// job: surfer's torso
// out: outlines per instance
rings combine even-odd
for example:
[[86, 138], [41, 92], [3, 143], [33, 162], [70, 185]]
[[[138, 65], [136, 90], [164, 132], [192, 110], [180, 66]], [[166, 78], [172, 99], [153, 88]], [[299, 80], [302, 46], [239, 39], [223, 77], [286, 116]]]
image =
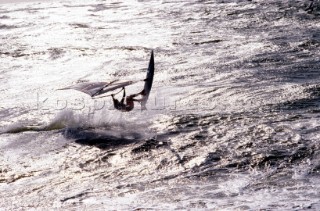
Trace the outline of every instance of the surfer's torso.
[[124, 101], [119, 102], [118, 100], [114, 99], [114, 105], [115, 109], [125, 112], [129, 112], [129, 111], [133, 110], [134, 106], [133, 98], [129, 96], [129, 97], [126, 98], [126, 103], [122, 102]]

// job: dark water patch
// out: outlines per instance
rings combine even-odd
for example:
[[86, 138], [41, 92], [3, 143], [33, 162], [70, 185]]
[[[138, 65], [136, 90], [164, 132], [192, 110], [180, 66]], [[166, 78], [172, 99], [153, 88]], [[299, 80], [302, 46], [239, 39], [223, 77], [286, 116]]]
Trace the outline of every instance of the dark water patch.
[[9, 29], [19, 28], [17, 26], [2, 24], [0, 24], [0, 30]]
[[168, 146], [168, 142], [166, 141], [159, 141], [154, 138], [153, 139], [147, 140], [141, 145], [132, 149], [132, 153], [134, 153], [149, 152], [150, 150], [157, 149], [161, 147], [165, 147]]
[[310, 175], [316, 176], [320, 176], [320, 163], [310, 169], [309, 174]]
[[[254, 17], [256, 14], [257, 10], [255, 9], [236, 9], [232, 11], [228, 11], [226, 15], [229, 17], [234, 18], [238, 18], [240, 14], [242, 18], [244, 16], [247, 17]], [[250, 4], [249, 1], [248, 4]]]
[[22, 53], [22, 50], [17, 50], [13, 52], [2, 52], [1, 50], [0, 55], [11, 56], [15, 58], [20, 57], [26, 56], [27, 54]]
[[65, 198], [60, 200], [61, 202], [65, 202], [71, 200], [75, 200], [73, 199], [81, 200], [85, 198], [83, 197], [88, 197], [86, 196], [90, 193], [88, 192], [82, 192], [84, 193], [80, 193], [76, 195], [68, 197]]
[[[308, 206], [302, 208], [305, 210], [320, 210], [320, 203], [313, 203]], [[300, 209], [300, 208], [301, 207], [297, 208]]]
[[[270, 167], [281, 168], [286, 167], [290, 168], [294, 166], [303, 163], [307, 160], [315, 160], [314, 154], [318, 151], [314, 142], [304, 138], [304, 134], [308, 134], [313, 133], [306, 128], [292, 129], [288, 126], [280, 125], [286, 122], [298, 122], [306, 117], [299, 115], [295, 115], [283, 116], [278, 113], [273, 114], [265, 113], [245, 113], [216, 114], [206, 115], [192, 115], [176, 116], [172, 118], [171, 123], [168, 127], [167, 139], [173, 140], [174, 144], [170, 142], [169, 144], [171, 148], [177, 155], [182, 166], [196, 157], [190, 152], [205, 149], [207, 145], [211, 150], [202, 155], [206, 158], [193, 170], [204, 171], [209, 168], [212, 170], [217, 169], [228, 169], [231, 171], [247, 171], [252, 168], [264, 169]], [[202, 134], [200, 138], [190, 135], [189, 131], [193, 133], [198, 130]], [[173, 137], [178, 136], [180, 141], [178, 145]], [[176, 133], [169, 132], [174, 130]], [[258, 126], [256, 122], [260, 122]], [[226, 130], [223, 128], [231, 128]]]
[[0, 19], [10, 19], [10, 17], [6, 15], [2, 15], [1, 17], [0, 15]]
[[[239, 33], [250, 37], [253, 30], [256, 33], [264, 33], [268, 30], [269, 36], [265, 37], [264, 40], [270, 42], [279, 47], [279, 48], [271, 52], [256, 55], [250, 60], [244, 62], [241, 64], [245, 67], [256, 69], [260, 67], [263, 68], [257, 72], [256, 76], [260, 78], [265, 77], [261, 75], [273, 76], [282, 81], [294, 81], [301, 82], [306, 79], [310, 79], [319, 78], [319, 63], [316, 56], [318, 51], [319, 43], [319, 30], [311, 27], [305, 29], [302, 23], [308, 21], [307, 17], [297, 17], [302, 13], [303, 5], [302, 3], [292, 2], [280, 2], [270, 1], [272, 2], [259, 3], [259, 7], [255, 10], [261, 10], [261, 13], [255, 11], [254, 18], [250, 21], [244, 21], [245, 23], [239, 25], [237, 30]], [[270, 26], [269, 19], [275, 17], [284, 19], [280, 25], [276, 24]], [[300, 24], [293, 26], [289, 24], [293, 21], [298, 21]], [[284, 26], [285, 22], [286, 20], [289, 26]], [[236, 10], [236, 14], [241, 13], [241, 11]]]
[[278, 63], [280, 63], [282, 66], [285, 62], [289, 62], [287, 58], [284, 57], [284, 55], [273, 54], [261, 54], [263, 55], [258, 55], [253, 59], [250, 62], [259, 66], [262, 64], [263, 64], [267, 63], [268, 65]]
[[292, 152], [291, 151], [290, 158], [290, 162], [294, 163], [295, 162], [302, 160], [306, 158], [312, 158], [316, 151], [316, 146], [312, 145], [310, 146], [302, 146], [296, 149]]
[[93, 12], [100, 12], [106, 10], [115, 9], [126, 8], [126, 6], [119, 5], [121, 4], [121, 2], [117, 2], [115, 3], [111, 3], [110, 5], [102, 4], [92, 5], [90, 6], [94, 8], [93, 9], [89, 9], [88, 11]]
[[314, 0], [309, 0], [305, 1], [272, 1], [261, 3], [265, 6], [264, 9], [268, 9], [271, 8], [276, 11], [276, 12], [281, 14], [286, 18], [295, 18], [308, 19], [307, 12], [312, 8], [316, 7], [319, 3], [314, 3], [318, 1], [319, 0], [312, 1]]
[[132, 139], [120, 138], [112, 136], [103, 136], [105, 137], [94, 138], [92, 137], [88, 139], [83, 138], [79, 139], [78, 139], [74, 142], [82, 145], [93, 146], [104, 150], [117, 147], [124, 146], [128, 145], [135, 142]]
[[211, 40], [199, 42], [197, 42], [191, 43], [194, 45], [200, 45], [209, 44], [213, 44], [223, 42], [223, 40], [218, 39], [216, 40]]
[[90, 9], [87, 11], [96, 12], [107, 10], [111, 8], [106, 6], [107, 5], [102, 4], [98, 4], [98, 5], [91, 6], [94, 8], [92, 9]]
[[178, 150], [180, 151], [178, 152], [182, 152], [190, 148], [194, 148], [197, 144], [197, 142], [192, 142], [192, 143], [181, 146]]
[[142, 51], [149, 52], [153, 49], [141, 46], [112, 46], [114, 47], [107, 48], [103, 48], [103, 50], [118, 50], [133, 51]]
[[292, 179], [294, 172], [292, 169], [278, 168], [279, 169], [274, 169], [267, 173], [265, 176], [254, 182], [244, 189], [251, 189], [254, 191], [259, 191], [268, 188], [275, 188], [273, 187], [282, 188], [288, 188], [293, 187], [296, 185], [296, 181]]
[[305, 1], [304, 8], [305, 6], [304, 10], [308, 12], [309, 14], [318, 15], [316, 16], [320, 15], [320, 1], [318, 0], [310, 0], [306, 2]]
[[319, 145], [315, 145], [314, 148], [314, 152], [312, 161], [310, 167], [308, 174], [312, 176], [320, 176], [320, 147]]
[[304, 92], [309, 96], [299, 99], [291, 100], [279, 103], [275, 105], [268, 105], [271, 107], [276, 110], [283, 111], [305, 110], [306, 110], [313, 113], [317, 113], [320, 108], [320, 86], [316, 85], [309, 87], [306, 85], [308, 87], [304, 89]]
[[206, 168], [197, 166], [192, 169], [190, 173], [189, 171], [185, 176], [186, 178], [195, 179], [202, 178], [202, 179], [206, 178], [208, 180], [218, 180], [220, 179], [225, 180], [226, 176], [227, 175], [228, 175], [232, 172], [231, 169], [223, 168], [215, 167], [217, 168], [212, 167]]
[[263, 80], [267, 77], [272, 78], [276, 78], [280, 82], [289, 82], [306, 83], [315, 81], [316, 79], [320, 79], [320, 64], [317, 58], [313, 57], [311, 52], [294, 52], [288, 49], [288, 51], [269, 53], [265, 54], [257, 55], [249, 61], [242, 62], [239, 66], [247, 68], [256, 70], [253, 77]]
[[75, 28], [89, 28], [91, 27], [87, 24], [81, 23], [75, 23], [71, 24], [68, 24], [71, 26]]
[[[168, 127], [167, 125], [167, 130], [166, 132], [167, 136], [172, 136], [188, 133], [197, 130], [200, 123], [201, 121], [202, 123], [201, 117], [201, 116], [193, 114], [188, 114], [190, 115], [178, 115], [172, 118], [169, 122]], [[201, 134], [202, 133], [196, 133], [200, 136], [196, 138], [202, 139]], [[206, 124], [204, 121], [203, 123]], [[184, 149], [182, 148], [181, 148], [182, 150]]]
[[205, 160], [202, 164], [202, 165], [206, 165], [214, 163], [220, 161], [223, 154], [223, 152], [219, 150], [218, 150], [214, 152], [211, 152], [207, 155]]
[[[249, 64], [257, 64], [254, 66], [262, 66], [262, 65], [266, 66], [269, 70], [273, 68], [278, 68], [276, 69], [281, 70], [285, 69], [282, 67], [289, 67], [287, 68], [303, 65], [305, 65], [312, 66], [308, 64], [313, 61], [315, 61], [311, 58], [310, 57], [311, 53], [309, 52], [304, 52], [297, 48], [286, 48], [289, 46], [287, 46], [281, 51], [264, 53], [256, 55], [249, 60], [245, 61], [244, 64], [248, 63]], [[284, 45], [289, 45], [289, 43], [285, 43]], [[283, 45], [283, 43], [279, 43], [277, 44]], [[295, 62], [299, 59], [299, 63]], [[305, 58], [305, 61], [301, 60]]]
[[314, 39], [311, 38], [311, 39], [304, 41], [302, 44], [298, 45], [299, 48], [304, 49], [313, 50], [311, 49], [318, 48], [320, 45], [320, 40]]
[[278, 104], [273, 107], [276, 110], [284, 111], [285, 110], [314, 110], [314, 111], [318, 109], [320, 105], [320, 99], [310, 98], [303, 98], [305, 99], [300, 99], [288, 101], [281, 103]]
[[303, 147], [298, 147], [295, 149], [273, 149], [267, 152], [262, 154], [258, 154], [254, 156], [252, 161], [251, 162], [251, 166], [254, 167], [258, 167], [263, 168], [267, 166], [277, 166], [290, 165], [295, 162], [300, 161], [306, 158], [311, 158], [314, 153], [314, 146], [301, 146]]
[[21, 49], [17, 49], [13, 51], [0, 51], [0, 55], [9, 56], [14, 58], [29, 57], [40, 55], [44, 55], [47, 53], [45, 52], [29, 52], [25, 50], [27, 49], [22, 48]]
[[39, 13], [40, 10], [42, 10], [42, 8], [30, 8], [26, 9], [27, 14], [28, 13], [33, 14]]
[[74, 4], [65, 4], [62, 6], [69, 8], [81, 8], [88, 7], [93, 9], [88, 9], [88, 11], [95, 12], [103, 11], [106, 10], [111, 9], [115, 9], [119, 8], [128, 7], [120, 4], [122, 4], [122, 2], [107, 2], [109, 3], [92, 4], [80, 4], [76, 5]]
[[[114, 149], [136, 143], [139, 143], [145, 140], [141, 134], [137, 132], [115, 131], [111, 128], [106, 128], [102, 131], [93, 129], [83, 129], [79, 128], [75, 129], [69, 128], [63, 132], [66, 139], [75, 139], [75, 143], [82, 145], [93, 146], [103, 150]], [[145, 148], [142, 145], [141, 149]]]
[[59, 7], [38, 7], [35, 5], [31, 6], [27, 6], [29, 7], [20, 8], [11, 10], [5, 10], [1, 13], [8, 13], [23, 12], [31, 14], [34, 13], [41, 11], [41, 10], [54, 9], [61, 8]]
[[198, 31], [192, 31], [189, 33], [194, 34], [201, 34], [207, 31], [201, 30]]
[[59, 58], [63, 57], [64, 53], [65, 55], [65, 51], [64, 49], [56, 48], [49, 48], [48, 50], [50, 55], [50, 59], [55, 60]]
[[24, 56], [28, 56], [31, 55], [23, 52], [25, 51], [21, 49], [17, 49], [19, 50], [16, 50], [9, 55], [15, 58], [24, 57]]
[[304, 90], [306, 91], [304, 92], [309, 93], [312, 98], [320, 98], [320, 85], [314, 85], [316, 86], [308, 87]]
[[305, 63], [298, 64], [294, 64], [291, 69], [292, 70], [287, 71], [283, 71], [283, 72], [279, 74], [279, 71], [278, 74], [276, 74], [280, 76], [287, 81], [292, 81], [303, 82], [314, 81], [320, 79], [320, 64], [317, 60], [313, 59], [311, 59], [306, 61], [305, 62]]

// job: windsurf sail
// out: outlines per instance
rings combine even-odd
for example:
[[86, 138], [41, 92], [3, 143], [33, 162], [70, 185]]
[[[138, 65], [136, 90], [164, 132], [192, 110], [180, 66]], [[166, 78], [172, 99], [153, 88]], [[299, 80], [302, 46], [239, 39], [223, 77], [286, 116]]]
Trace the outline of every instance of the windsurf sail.
[[80, 83], [70, 86], [60, 89], [58, 90], [64, 90], [73, 89], [87, 94], [91, 96], [92, 97], [103, 94], [107, 92], [113, 91], [120, 88], [139, 82], [137, 81], [126, 81], [120, 82], [117, 80], [113, 80], [115, 81], [107, 82], [90, 82]]
[[140, 82], [138, 81], [124, 81], [126, 82], [121, 82], [110, 84], [112, 85], [107, 85], [103, 87], [98, 91], [94, 94], [93, 93], [92, 97], [99, 95], [101, 95], [107, 92], [113, 91], [117, 89], [122, 88], [135, 83]]
[[141, 93], [142, 93], [141, 107], [143, 110], [146, 109], [146, 105], [149, 97], [150, 92], [152, 87], [154, 74], [154, 55], [152, 50], [151, 54], [149, 64], [145, 81], [144, 88]]

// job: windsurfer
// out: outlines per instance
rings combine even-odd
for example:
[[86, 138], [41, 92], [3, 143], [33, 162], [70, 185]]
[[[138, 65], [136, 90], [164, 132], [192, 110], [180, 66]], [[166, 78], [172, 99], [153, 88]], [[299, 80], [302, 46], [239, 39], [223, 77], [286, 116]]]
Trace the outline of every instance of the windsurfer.
[[[123, 112], [128, 112], [132, 110], [133, 110], [134, 106], [134, 101], [140, 102], [141, 103], [143, 99], [136, 99], [134, 98], [140, 95], [144, 96], [144, 91], [141, 92], [137, 94], [130, 95], [126, 97], [126, 94], [124, 86], [122, 89], [123, 91], [123, 96], [121, 100], [122, 101], [117, 100], [114, 96], [114, 94], [111, 95], [111, 96], [113, 100], [114, 108]], [[126, 99], [126, 103], [125, 101]]]

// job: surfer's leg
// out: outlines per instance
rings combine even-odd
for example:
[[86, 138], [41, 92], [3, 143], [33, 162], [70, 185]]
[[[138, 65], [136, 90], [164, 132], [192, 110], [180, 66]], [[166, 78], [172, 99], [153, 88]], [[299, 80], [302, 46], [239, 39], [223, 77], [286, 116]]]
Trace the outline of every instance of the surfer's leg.
[[115, 109], [119, 109], [119, 105], [120, 103], [116, 98], [115, 100], [114, 95], [111, 95], [113, 100], [114, 107]]
[[144, 96], [146, 94], [144, 89], [139, 93], [137, 94], [139, 95], [143, 95]]
[[114, 94], [111, 94], [111, 95], [114, 105], [118, 102], [119, 102], [114, 96]]
[[136, 99], [134, 98], [140, 95], [140, 93], [137, 94], [135, 94], [129, 95], [127, 98], [127, 103], [128, 101], [128, 100], [134, 102], [132, 101], [141, 102], [141, 100], [140, 99]]
[[124, 98], [120, 99], [122, 100], [120, 101], [114, 97], [114, 94], [111, 94], [111, 96], [113, 100], [114, 107], [118, 109], [120, 106], [121, 108], [122, 103], [123, 105]]
[[124, 102], [126, 95], [125, 88], [123, 86], [123, 96], [121, 100], [121, 103], [123, 106]]
[[123, 89], [123, 98], [125, 98], [126, 94], [125, 87], [121, 88]]
[[[139, 95], [143, 95], [144, 96], [145, 94], [145, 90], [142, 90], [142, 91], [136, 94], [131, 94], [133, 95], [127, 96], [133, 98], [139, 96]], [[136, 101], [137, 101], [137, 100], [136, 99]]]

